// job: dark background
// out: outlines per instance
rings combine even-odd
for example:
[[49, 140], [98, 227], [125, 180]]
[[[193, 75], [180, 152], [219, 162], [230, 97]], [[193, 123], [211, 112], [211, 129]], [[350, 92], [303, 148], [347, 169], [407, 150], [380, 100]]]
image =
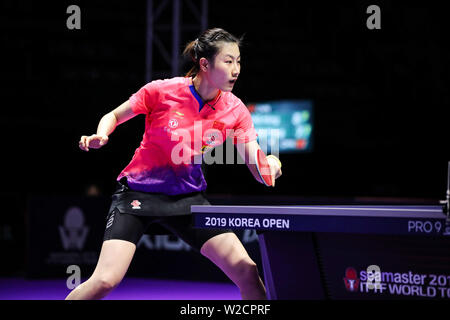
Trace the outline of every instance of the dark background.
[[[307, 154], [281, 155], [283, 173], [275, 189], [268, 189], [254, 181], [244, 165], [208, 165], [209, 193], [262, 194], [332, 197], [414, 197], [439, 199], [445, 195], [448, 147], [449, 70], [448, 25], [444, 7], [438, 3], [427, 2], [418, 4], [404, 1], [360, 1], [299, 3], [292, 1], [263, 2], [255, 1], [209, 1], [209, 27], [222, 27], [239, 36], [245, 33], [245, 43], [242, 49], [242, 72], [234, 92], [244, 103], [274, 99], [312, 99], [315, 106], [314, 152]], [[143, 134], [144, 118], [140, 116], [117, 128], [106, 147], [89, 153], [82, 152], [77, 148], [79, 136], [93, 134], [102, 115], [112, 110], [145, 84], [145, 1], [62, 1], [58, 2], [18, 1], [2, 1], [2, 40], [4, 56], [2, 96], [3, 170], [2, 191], [57, 193], [82, 193], [87, 184], [96, 183], [106, 195], [113, 190], [115, 177], [129, 161]], [[66, 9], [72, 3], [81, 7], [82, 30], [68, 30]], [[366, 7], [376, 3], [381, 9], [381, 30], [368, 30]], [[169, 9], [155, 23], [170, 23], [171, 14]], [[191, 31], [182, 33], [183, 45], [197, 35]], [[155, 70], [165, 68], [156, 57], [154, 63]]]
[[[283, 173], [275, 189], [268, 189], [254, 181], [244, 165], [211, 165], [207, 170], [210, 194], [264, 194], [322, 197], [412, 197], [440, 199], [444, 196], [449, 148], [448, 138], [449, 74], [448, 24], [443, 4], [430, 2], [420, 3], [401, 1], [360, 1], [299, 3], [292, 1], [263, 2], [257, 1], [209, 1], [209, 27], [222, 27], [239, 36], [245, 34], [245, 43], [242, 49], [242, 72], [234, 93], [246, 103], [274, 99], [312, 99], [315, 107], [314, 151], [309, 154], [281, 155]], [[96, 183], [106, 195], [113, 191], [116, 176], [129, 161], [143, 134], [144, 118], [140, 116], [117, 128], [105, 148], [87, 153], [78, 150], [79, 136], [93, 134], [102, 115], [112, 110], [145, 84], [145, 1], [70, 1], [48, 2], [2, 0], [3, 83], [2, 87], [3, 175], [1, 190], [23, 193], [82, 193], [90, 183]], [[68, 30], [66, 9], [72, 3], [81, 7], [82, 30]], [[381, 9], [381, 30], [368, 30], [366, 7], [376, 3]], [[170, 23], [171, 13], [169, 8], [155, 24]], [[182, 44], [194, 38], [197, 34], [191, 31], [182, 33]], [[154, 70], [163, 70], [165, 66], [155, 57]]]
[[[276, 99], [311, 99], [314, 103], [314, 150], [310, 153], [281, 155], [283, 174], [274, 188], [267, 188], [257, 183], [244, 165], [212, 165], [207, 167], [208, 193], [235, 199], [246, 197], [255, 203], [269, 202], [276, 198], [303, 199], [379, 199], [432, 202], [445, 198], [449, 152], [449, 35], [448, 14], [442, 2], [382, 1], [324, 1], [304, 2], [280, 1], [209, 1], [208, 27], [221, 27], [245, 39], [242, 49], [242, 71], [234, 93], [246, 103]], [[2, 239], [9, 242], [14, 234], [23, 234], [24, 216], [27, 198], [33, 195], [83, 195], [90, 184], [96, 184], [104, 195], [109, 196], [114, 189], [116, 177], [129, 162], [142, 137], [145, 117], [140, 116], [117, 128], [104, 148], [86, 153], [78, 149], [79, 136], [94, 134], [101, 117], [119, 105], [145, 84], [145, 1], [55, 1], [3, 0], [0, 5], [0, 23], [2, 50], [1, 79], [2, 180], [0, 191], [3, 207]], [[81, 30], [68, 30], [66, 9], [71, 3], [81, 7]], [[376, 3], [381, 9], [381, 30], [368, 30], [366, 7]], [[170, 77], [170, 69], [160, 57], [154, 56], [155, 78]], [[155, 22], [156, 26], [171, 24], [170, 8]], [[182, 45], [199, 35], [191, 30], [181, 33]], [[170, 27], [161, 39], [170, 47]], [[183, 14], [188, 21], [189, 12], [184, 5]]]

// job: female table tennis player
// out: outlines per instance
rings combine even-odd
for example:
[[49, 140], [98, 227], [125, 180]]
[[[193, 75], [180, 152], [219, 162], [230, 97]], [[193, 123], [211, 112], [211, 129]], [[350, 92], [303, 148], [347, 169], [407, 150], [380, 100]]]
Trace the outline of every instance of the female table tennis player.
[[[139, 114], [146, 114], [146, 124], [144, 136], [131, 161], [118, 176], [118, 185], [108, 214], [104, 240], [96, 268], [90, 278], [72, 291], [66, 299], [101, 299], [117, 286], [123, 278], [132, 260], [138, 241], [152, 223], [158, 224], [179, 237], [214, 263], [238, 286], [243, 299], [266, 299], [266, 292], [256, 265], [232, 230], [196, 229], [191, 227], [190, 205], [209, 204], [204, 194], [206, 183], [200, 165], [194, 161], [180, 161], [177, 157], [182, 153], [201, 156], [206, 147], [213, 147], [218, 134], [223, 134], [225, 140], [227, 132], [233, 132], [234, 143], [244, 147], [240, 151], [255, 179], [263, 183], [254, 163], [248, 160], [260, 149], [250, 114], [244, 104], [231, 92], [240, 72], [240, 40], [223, 29], [216, 28], [207, 30], [197, 39], [187, 45], [183, 53], [192, 59], [194, 66], [185, 77], [152, 81], [143, 87], [125, 102], [100, 120], [96, 135], [82, 136], [78, 146], [83, 150], [97, 149], [105, 145], [116, 127]], [[273, 182], [281, 175], [281, 164], [275, 156], [266, 156]], [[194, 141], [194, 124], [201, 127], [203, 133], [212, 132], [217, 134], [200, 136], [201, 141]], [[173, 152], [181, 146], [182, 152]]]

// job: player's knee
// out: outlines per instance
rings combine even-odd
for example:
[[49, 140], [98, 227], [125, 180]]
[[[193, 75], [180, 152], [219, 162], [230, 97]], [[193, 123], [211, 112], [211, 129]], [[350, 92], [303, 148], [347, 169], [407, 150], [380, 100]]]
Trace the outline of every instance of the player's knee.
[[121, 280], [116, 277], [110, 276], [101, 276], [94, 280], [95, 282], [95, 286], [99, 292], [106, 293], [110, 292], [111, 291], [115, 288], [117, 287]]

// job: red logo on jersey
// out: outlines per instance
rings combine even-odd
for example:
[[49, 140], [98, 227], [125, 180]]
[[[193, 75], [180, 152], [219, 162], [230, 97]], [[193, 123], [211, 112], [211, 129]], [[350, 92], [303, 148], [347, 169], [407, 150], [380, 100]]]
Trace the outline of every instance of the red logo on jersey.
[[172, 128], [173, 129], [178, 127], [178, 121], [175, 119], [171, 119], [168, 124], [170, 128]]
[[141, 209], [140, 204], [141, 206], [141, 202], [137, 200], [135, 200], [131, 202], [132, 209]]

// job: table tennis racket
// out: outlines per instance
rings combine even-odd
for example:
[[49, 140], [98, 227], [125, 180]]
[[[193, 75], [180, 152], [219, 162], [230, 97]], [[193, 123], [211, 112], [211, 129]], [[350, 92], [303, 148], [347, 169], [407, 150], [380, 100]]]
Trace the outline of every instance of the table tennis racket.
[[270, 166], [267, 160], [265, 153], [260, 149], [258, 149], [255, 154], [255, 162], [257, 170], [261, 179], [266, 186], [273, 186], [273, 180], [272, 178]]

